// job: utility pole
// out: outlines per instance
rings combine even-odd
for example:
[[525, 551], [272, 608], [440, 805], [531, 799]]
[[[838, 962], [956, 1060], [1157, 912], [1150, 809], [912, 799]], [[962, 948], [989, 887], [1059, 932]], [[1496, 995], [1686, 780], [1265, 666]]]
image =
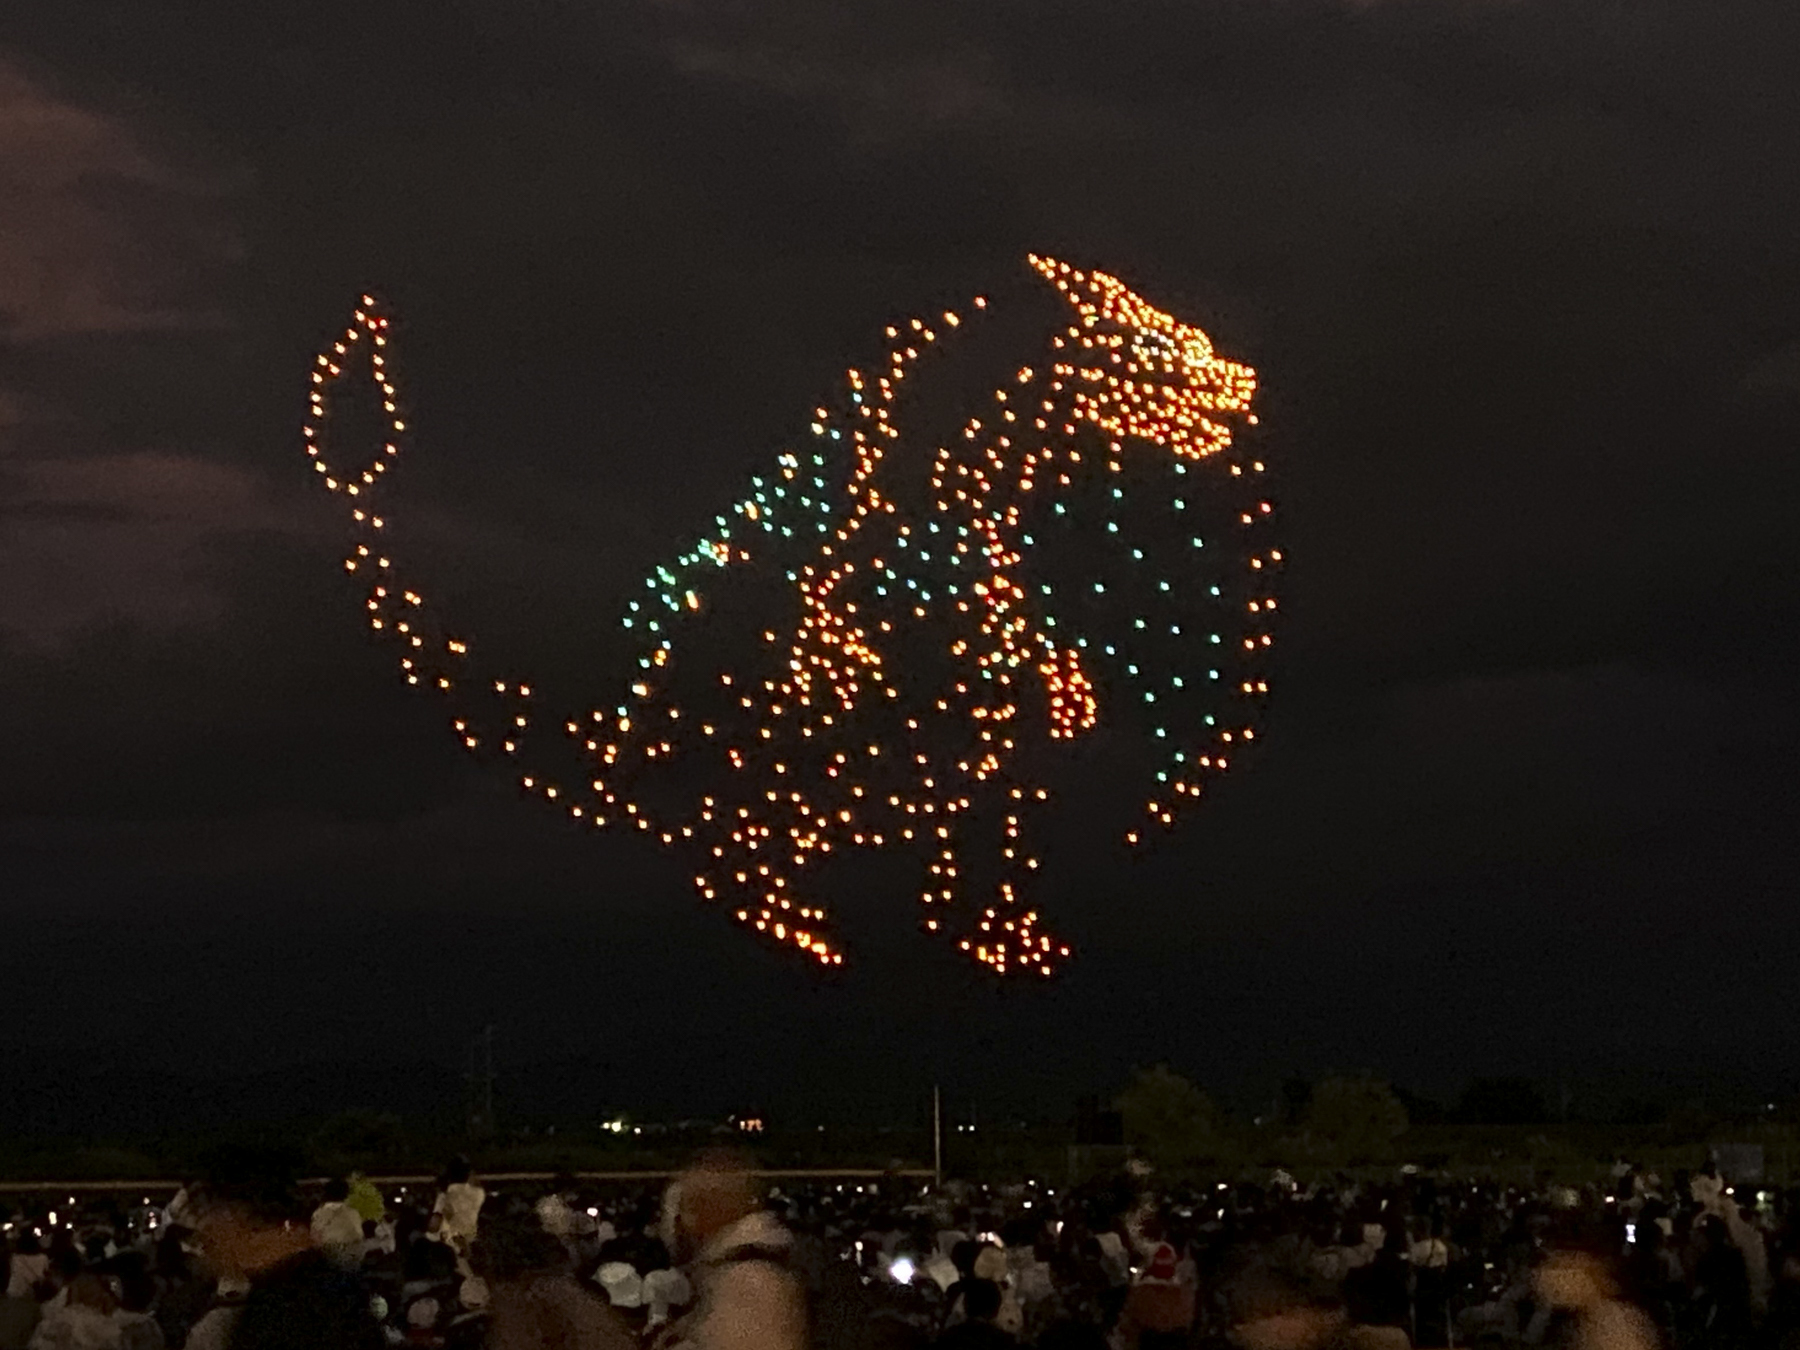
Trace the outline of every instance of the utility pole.
[[933, 1143], [934, 1165], [934, 1187], [942, 1188], [943, 1178], [941, 1114], [941, 1096], [939, 1087], [934, 1084], [933, 1095]]

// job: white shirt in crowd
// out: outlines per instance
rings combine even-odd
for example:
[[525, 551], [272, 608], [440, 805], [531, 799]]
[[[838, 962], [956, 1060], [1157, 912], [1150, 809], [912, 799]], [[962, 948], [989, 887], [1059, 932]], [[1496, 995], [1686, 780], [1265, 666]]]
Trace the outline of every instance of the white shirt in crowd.
[[227, 1350], [242, 1311], [241, 1305], [215, 1307], [202, 1316], [190, 1330], [185, 1343], [185, 1350]]
[[707, 1243], [694, 1267], [698, 1306], [686, 1323], [686, 1350], [803, 1350], [807, 1340], [805, 1302], [791, 1274], [767, 1260], [738, 1258], [744, 1250], [779, 1251], [788, 1249], [792, 1238], [773, 1216], [760, 1210], [722, 1229]]
[[112, 1315], [119, 1326], [121, 1334], [121, 1350], [165, 1350], [166, 1341], [159, 1325], [151, 1314], [118, 1309]]
[[30, 1350], [122, 1350], [122, 1331], [120, 1325], [107, 1313], [83, 1304], [66, 1304], [60, 1307], [48, 1307], [29, 1341]]
[[445, 1187], [434, 1207], [434, 1212], [441, 1217], [440, 1236], [448, 1241], [465, 1244], [473, 1240], [476, 1234], [481, 1210], [487, 1196], [483, 1187], [471, 1182], [457, 1182]]
[[344, 1201], [326, 1201], [316, 1208], [311, 1217], [310, 1228], [315, 1245], [328, 1250], [354, 1249], [360, 1253], [364, 1237], [362, 1216]]
[[15, 1253], [11, 1259], [11, 1273], [6, 1292], [8, 1298], [24, 1298], [33, 1297], [33, 1287], [47, 1276], [49, 1265], [48, 1255], [41, 1252], [31, 1253]]
[[1449, 1254], [1447, 1244], [1440, 1238], [1424, 1238], [1412, 1244], [1409, 1250], [1409, 1259], [1414, 1268], [1440, 1270], [1445, 1269], [1449, 1262]]

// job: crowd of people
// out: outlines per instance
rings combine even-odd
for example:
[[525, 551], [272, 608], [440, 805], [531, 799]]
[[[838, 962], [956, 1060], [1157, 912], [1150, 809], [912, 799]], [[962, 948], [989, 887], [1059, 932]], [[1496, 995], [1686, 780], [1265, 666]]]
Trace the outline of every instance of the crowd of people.
[[761, 1185], [740, 1164], [713, 1158], [664, 1186], [553, 1182], [490, 1188], [459, 1158], [432, 1187], [383, 1189], [354, 1175], [304, 1197], [280, 1186], [190, 1184], [165, 1205], [107, 1200], [6, 1213], [0, 1350], [633, 1350], [924, 1350], [1187, 1350], [1406, 1350], [1413, 1346], [1571, 1347], [1575, 1350], [1731, 1350], [1800, 1345], [1800, 1193], [1732, 1186], [1709, 1169], [1662, 1178], [1621, 1164], [1604, 1187], [1512, 1186], [1405, 1176], [1378, 1185], [1342, 1177], [1302, 1186], [1281, 1172], [1266, 1181], [1159, 1186], [1141, 1169], [1072, 1189], [1046, 1183], [921, 1185], [898, 1180]]

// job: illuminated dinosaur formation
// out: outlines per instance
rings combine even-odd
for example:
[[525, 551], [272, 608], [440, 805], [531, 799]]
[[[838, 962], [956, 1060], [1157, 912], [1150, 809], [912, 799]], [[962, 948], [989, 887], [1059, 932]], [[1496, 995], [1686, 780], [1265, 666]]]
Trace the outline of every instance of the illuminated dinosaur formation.
[[[920, 923], [996, 971], [1050, 974], [1070, 949], [1045, 931], [1028, 894], [1041, 862], [1024, 840], [1025, 816], [1051, 796], [1021, 762], [1115, 720], [1151, 749], [1153, 786], [1130, 844], [1192, 802], [1256, 735], [1282, 553], [1270, 544], [1262, 462], [1239, 448], [1237, 432], [1253, 424], [1254, 371], [1216, 355], [1207, 335], [1152, 306], [1113, 277], [1033, 255], [1030, 266], [1067, 301], [1066, 323], [933, 453], [916, 450], [903, 428], [902, 397], [925, 355], [988, 314], [988, 304], [889, 327], [885, 364], [849, 373], [842, 405], [816, 408], [809, 449], [789, 452], [690, 550], [653, 572], [621, 622], [643, 645], [621, 702], [561, 722], [576, 759], [567, 773], [526, 766], [535, 699], [530, 686], [476, 675], [467, 640], [445, 632], [387, 554], [380, 502], [407, 430], [392, 372], [390, 319], [370, 295], [315, 368], [304, 447], [327, 488], [346, 497], [357, 536], [344, 567], [361, 580], [371, 630], [397, 643], [405, 681], [450, 696], [454, 729], [468, 750], [505, 761], [523, 790], [587, 828], [624, 825], [692, 858], [696, 888], [747, 927], [825, 964], [842, 964], [828, 898], [812, 878], [828, 855], [853, 848], [897, 849], [920, 863]], [[390, 432], [367, 468], [347, 470], [327, 440], [330, 387], [366, 352]], [[994, 846], [970, 860], [980, 835]]]

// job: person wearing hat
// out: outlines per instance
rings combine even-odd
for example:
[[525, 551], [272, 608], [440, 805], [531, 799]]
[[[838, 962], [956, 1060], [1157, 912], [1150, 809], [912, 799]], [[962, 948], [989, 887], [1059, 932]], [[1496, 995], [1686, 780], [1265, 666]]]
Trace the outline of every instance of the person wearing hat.
[[642, 1282], [643, 1299], [648, 1308], [647, 1326], [650, 1330], [660, 1327], [670, 1319], [672, 1309], [685, 1306], [691, 1301], [693, 1294], [690, 1282], [679, 1270], [665, 1268], [651, 1271], [644, 1275]]
[[719, 1156], [704, 1161], [676, 1179], [666, 1205], [677, 1259], [690, 1259], [698, 1305], [674, 1330], [676, 1343], [697, 1350], [806, 1350], [807, 1320], [803, 1291], [791, 1270], [792, 1237], [774, 1216], [759, 1205], [749, 1172], [733, 1159]]
[[[489, 1350], [539, 1350], [547, 1345], [566, 1350], [635, 1350], [635, 1338], [612, 1306], [611, 1291], [605, 1301], [572, 1277], [566, 1247], [543, 1229], [533, 1211], [502, 1216], [484, 1224], [471, 1252], [472, 1263], [486, 1288]], [[620, 1299], [630, 1297], [621, 1283]]]
[[351, 1188], [347, 1179], [335, 1178], [326, 1183], [323, 1201], [312, 1213], [309, 1225], [314, 1244], [335, 1266], [352, 1271], [361, 1264], [364, 1247], [363, 1216], [348, 1202]]
[[635, 1311], [643, 1306], [643, 1281], [633, 1266], [621, 1261], [613, 1261], [601, 1264], [594, 1273], [593, 1278], [605, 1293], [610, 1304], [615, 1308]]
[[1145, 1262], [1132, 1280], [1119, 1321], [1118, 1342], [1144, 1350], [1185, 1344], [1196, 1313], [1195, 1289], [1181, 1280], [1179, 1253], [1166, 1238], [1159, 1215], [1146, 1214], [1138, 1225], [1137, 1244]]
[[1015, 1337], [1023, 1330], [1023, 1315], [1022, 1308], [1010, 1289], [1010, 1269], [1004, 1250], [991, 1244], [983, 1247], [977, 1255], [973, 1267], [974, 1280], [991, 1282], [1000, 1290], [1001, 1300], [1000, 1307], [991, 1319], [996, 1327], [1007, 1335]]

